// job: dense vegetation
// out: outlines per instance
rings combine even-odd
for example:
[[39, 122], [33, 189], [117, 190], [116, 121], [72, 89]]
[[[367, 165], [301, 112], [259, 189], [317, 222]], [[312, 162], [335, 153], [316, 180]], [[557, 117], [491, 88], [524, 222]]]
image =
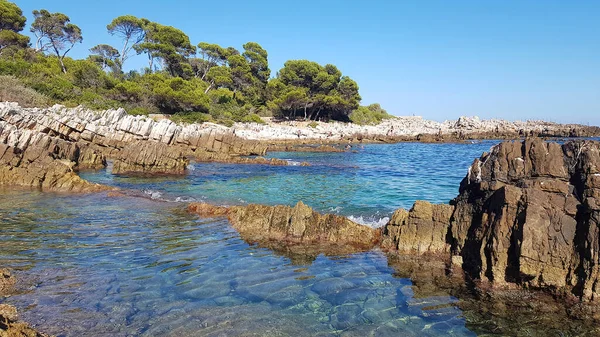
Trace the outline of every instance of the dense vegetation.
[[[353, 121], [363, 124], [373, 124], [390, 117], [379, 105], [360, 107], [359, 85], [331, 64], [323, 65], [305, 60], [290, 60], [272, 77], [268, 62], [268, 53], [258, 43], [250, 42], [243, 45], [241, 50], [203, 42], [193, 45], [187, 35], [179, 29], [129, 15], [117, 17], [106, 26], [107, 33], [120, 38], [122, 42], [118, 47], [102, 44], [91, 48], [89, 58], [77, 60], [69, 57], [68, 53], [83, 41], [82, 31], [67, 15], [42, 9], [33, 11], [34, 20], [30, 27], [36, 41], [21, 33], [26, 27], [26, 19], [18, 5], [4, 0], [0, 0], [0, 74], [5, 85], [0, 86], [0, 100], [17, 100], [26, 96], [28, 105], [59, 103], [71, 106], [80, 104], [97, 109], [124, 107], [132, 114], [166, 113], [181, 121], [214, 121], [230, 124], [236, 121], [261, 122], [260, 115], [296, 119]], [[125, 63], [134, 54], [145, 54], [149, 65], [141, 71], [123, 72]]]

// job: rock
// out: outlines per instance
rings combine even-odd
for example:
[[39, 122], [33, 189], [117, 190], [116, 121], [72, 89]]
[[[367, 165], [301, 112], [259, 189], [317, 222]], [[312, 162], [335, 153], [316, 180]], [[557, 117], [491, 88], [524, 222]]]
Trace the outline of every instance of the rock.
[[7, 269], [1, 268], [0, 269], [0, 296], [2, 296], [7, 294], [11, 292], [16, 282], [15, 278], [11, 274]]
[[175, 146], [169, 146], [163, 143], [142, 141], [138, 141], [126, 145], [119, 153], [114, 160], [112, 174], [135, 173], [153, 173], [184, 174], [189, 161], [186, 157], [182, 148]]
[[17, 310], [14, 306], [5, 304], [0, 304], [0, 337], [50, 337], [43, 333], [39, 332], [32, 328], [27, 324], [23, 322], [18, 322], [18, 315]]
[[389, 222], [385, 227], [382, 244], [382, 248], [393, 250], [404, 253], [410, 253], [421, 254], [428, 253], [437, 254], [449, 252], [450, 245], [446, 241], [450, 220], [453, 210], [453, 206], [440, 204], [436, 205], [423, 201], [417, 201], [409, 212], [403, 209], [395, 211]]
[[202, 217], [214, 217], [227, 216], [229, 211], [229, 207], [220, 206], [204, 203], [193, 203], [188, 206], [188, 211], [196, 214]]
[[86, 192], [107, 190], [109, 187], [90, 183], [80, 178], [74, 171], [75, 162], [63, 158], [75, 158], [77, 151], [77, 147], [53, 138], [41, 134], [29, 142], [26, 147], [22, 146], [21, 148], [0, 143], [0, 185], [14, 185], [38, 188], [44, 190]]
[[6, 304], [0, 304], [0, 317], [4, 318], [4, 320], [10, 322], [14, 322], [18, 320], [18, 315], [17, 310], [14, 306]]
[[295, 207], [283, 206], [268, 206], [252, 204], [245, 206], [233, 206], [228, 208], [203, 204], [191, 204], [188, 208], [191, 212], [195, 212], [202, 216], [219, 216], [226, 215], [234, 228], [239, 232], [243, 239], [249, 242], [264, 242], [271, 241], [284, 242], [288, 244], [312, 244], [345, 245], [359, 249], [366, 249], [374, 247], [380, 241], [381, 231], [355, 223], [344, 217], [330, 214], [321, 215], [299, 201]]
[[597, 263], [600, 259], [600, 209], [597, 203], [600, 193], [597, 177], [600, 165], [600, 143], [591, 141], [573, 141], [562, 145], [535, 138], [519, 142], [506, 142], [494, 147], [489, 154], [485, 154], [474, 162], [461, 184], [459, 196], [453, 200], [454, 210], [449, 233], [453, 253], [462, 257], [464, 270], [472, 278], [485, 280], [500, 286], [514, 283], [572, 294], [584, 299], [597, 300], [599, 293], [595, 285], [600, 277], [600, 271]]

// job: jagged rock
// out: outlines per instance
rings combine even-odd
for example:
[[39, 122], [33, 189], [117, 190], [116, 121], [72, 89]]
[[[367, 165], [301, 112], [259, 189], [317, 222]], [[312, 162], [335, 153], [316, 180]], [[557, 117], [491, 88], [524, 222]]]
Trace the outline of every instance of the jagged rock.
[[14, 277], [7, 269], [1, 268], [0, 269], [0, 296], [4, 295], [11, 292], [16, 282], [15, 278]]
[[169, 146], [163, 143], [143, 141], [138, 141], [127, 145], [119, 152], [114, 161], [112, 173], [119, 174], [136, 172], [141, 173], [153, 173], [184, 174], [189, 161], [186, 157], [182, 148], [174, 146]]
[[0, 143], [0, 185], [14, 185], [39, 188], [43, 190], [68, 191], [84, 192], [89, 191], [99, 191], [107, 189], [107, 187], [90, 183], [80, 178], [73, 170], [75, 163], [67, 158], [76, 158], [77, 146], [38, 133], [26, 146], [21, 144], [16, 147]]
[[380, 241], [381, 231], [355, 223], [344, 217], [330, 214], [321, 215], [299, 201], [294, 207], [284, 206], [269, 206], [252, 204], [245, 206], [234, 206], [227, 208], [202, 204], [191, 204], [188, 209], [202, 216], [218, 216], [226, 214], [232, 225], [244, 239], [250, 242], [276, 241], [294, 244], [321, 244], [346, 245], [360, 249], [371, 248]]
[[451, 217], [453, 210], [453, 206], [440, 204], [436, 205], [423, 201], [417, 201], [409, 212], [401, 208], [394, 212], [389, 222], [385, 227], [382, 244], [382, 248], [392, 250], [396, 250], [403, 253], [411, 253], [422, 254], [426, 253], [437, 254], [449, 252], [450, 247], [446, 240]]
[[476, 159], [461, 184], [459, 196], [453, 201], [455, 207], [451, 223], [450, 238], [453, 253], [463, 256], [463, 269], [472, 277], [484, 279], [500, 286], [512, 282], [547, 289], [552, 289], [573, 294], [586, 299], [596, 299], [600, 290], [595, 287], [600, 277], [598, 263], [600, 259], [600, 234], [598, 228], [600, 224], [600, 208], [598, 202], [600, 195], [599, 173], [600, 155], [600, 143], [591, 141], [574, 141], [561, 145], [557, 143], [548, 143], [536, 138], [520, 142], [505, 142], [493, 148], [490, 153]]
[[17, 310], [14, 306], [5, 304], [0, 304], [0, 337], [49, 337], [48, 335], [37, 331], [29, 326], [27, 323], [21, 322], [18, 321], [18, 315]]

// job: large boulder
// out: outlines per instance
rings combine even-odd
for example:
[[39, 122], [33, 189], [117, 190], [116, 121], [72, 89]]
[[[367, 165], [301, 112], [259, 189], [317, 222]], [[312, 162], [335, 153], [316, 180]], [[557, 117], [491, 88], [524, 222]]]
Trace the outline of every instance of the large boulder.
[[394, 212], [389, 222], [385, 227], [382, 244], [382, 248], [390, 250], [394, 250], [402, 253], [421, 254], [435, 254], [448, 253], [450, 246], [447, 242], [446, 238], [453, 209], [450, 205], [439, 204], [435, 205], [425, 201], [416, 201], [410, 212], [400, 208]]
[[492, 148], [490, 152], [475, 160], [461, 184], [459, 196], [453, 201], [454, 209], [449, 236], [453, 254], [462, 256], [464, 269], [472, 278], [486, 280], [498, 285], [516, 283], [538, 288], [551, 289], [573, 294], [586, 299], [597, 299], [600, 289], [595, 288], [600, 276], [598, 265], [600, 261], [600, 237], [598, 227], [600, 223], [600, 143], [591, 141], [573, 141], [562, 145], [535, 138], [519, 142], [506, 142]]

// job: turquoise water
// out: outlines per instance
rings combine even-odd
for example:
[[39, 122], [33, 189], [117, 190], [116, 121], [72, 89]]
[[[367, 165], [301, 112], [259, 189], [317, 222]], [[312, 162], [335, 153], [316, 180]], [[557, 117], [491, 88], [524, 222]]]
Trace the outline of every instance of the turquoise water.
[[61, 336], [462, 336], [474, 336], [452, 296], [415, 297], [410, 279], [395, 277], [385, 255], [378, 251], [333, 257], [321, 255], [304, 259], [292, 258], [277, 252], [245, 243], [224, 219], [200, 219], [185, 212], [186, 201], [201, 200], [222, 204], [262, 203], [267, 204], [295, 204], [299, 199], [319, 210], [343, 214], [373, 225], [381, 224], [398, 207], [410, 207], [416, 198], [445, 203], [457, 194], [458, 185], [473, 159], [489, 149], [492, 141], [474, 144], [420, 144], [370, 145], [351, 153], [277, 153], [271, 155], [295, 162], [308, 161], [312, 166], [273, 167], [249, 165], [191, 164], [188, 176], [144, 178], [111, 175], [105, 171], [81, 173], [86, 179], [123, 188], [132, 196], [109, 197], [105, 194], [77, 195], [0, 190], [0, 264], [14, 268], [22, 283], [22, 292], [5, 300], [21, 309], [21, 316], [44, 331]]

